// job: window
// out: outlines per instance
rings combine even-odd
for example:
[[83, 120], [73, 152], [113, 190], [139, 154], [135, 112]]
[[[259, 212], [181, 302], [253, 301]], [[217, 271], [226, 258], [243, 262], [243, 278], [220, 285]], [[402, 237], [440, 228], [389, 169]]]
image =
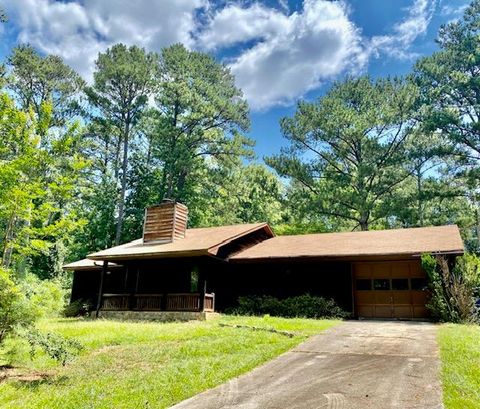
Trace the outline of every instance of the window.
[[373, 286], [374, 290], [390, 290], [390, 280], [388, 279], [374, 279], [373, 282]]
[[411, 278], [411, 289], [414, 290], [420, 291], [424, 291], [426, 290], [428, 285], [427, 282], [426, 278]]
[[190, 281], [190, 290], [193, 294], [194, 293], [198, 292], [198, 286], [199, 276], [198, 271], [195, 267], [191, 272]]
[[356, 289], [359, 290], [363, 291], [367, 290], [367, 291], [372, 289], [371, 286], [371, 280], [369, 279], [357, 279], [356, 282]]
[[404, 278], [400, 279], [392, 279], [392, 290], [407, 290], [409, 289], [409, 285], [408, 280], [407, 278], [403, 279]]

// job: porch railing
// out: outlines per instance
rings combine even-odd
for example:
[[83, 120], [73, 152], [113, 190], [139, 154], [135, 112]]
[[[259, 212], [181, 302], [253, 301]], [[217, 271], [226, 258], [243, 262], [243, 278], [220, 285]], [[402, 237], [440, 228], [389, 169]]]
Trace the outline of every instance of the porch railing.
[[205, 294], [204, 303], [204, 311], [209, 312], [213, 312], [215, 307], [215, 297], [214, 293], [207, 293]]
[[161, 310], [162, 306], [162, 299], [163, 299], [162, 295], [152, 294], [139, 294], [132, 296], [134, 301], [132, 304], [133, 309], [143, 311], [152, 311]]
[[102, 299], [103, 300], [102, 307], [103, 310], [130, 310], [130, 294], [103, 294]]
[[[174, 293], [165, 295], [157, 294], [102, 294], [102, 310], [117, 311], [133, 310], [142, 311], [189, 311], [196, 312], [201, 311], [201, 295], [197, 293]], [[215, 296], [212, 292], [204, 295], [203, 311], [210, 312], [214, 312], [215, 300]]]

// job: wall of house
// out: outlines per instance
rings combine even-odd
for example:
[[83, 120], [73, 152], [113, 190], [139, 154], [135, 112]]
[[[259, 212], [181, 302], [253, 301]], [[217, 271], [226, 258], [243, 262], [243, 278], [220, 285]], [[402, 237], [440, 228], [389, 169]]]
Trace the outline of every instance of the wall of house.
[[73, 302], [81, 300], [95, 306], [97, 302], [99, 285], [100, 285], [100, 277], [101, 271], [97, 269], [93, 270], [86, 270], [74, 271], [73, 276], [72, 289], [70, 301]]
[[284, 298], [298, 295], [309, 294], [333, 299], [343, 308], [348, 311], [352, 311], [352, 293], [351, 270], [350, 262], [336, 262], [301, 261], [297, 262], [270, 262], [220, 265], [215, 269], [211, 269], [206, 273], [207, 291], [215, 293], [216, 310], [221, 311], [236, 304], [239, 296], [250, 295], [270, 295], [280, 298]]
[[[124, 263], [125, 269], [112, 270], [105, 276], [103, 292], [107, 294], [126, 294], [130, 293], [149, 294], [180, 293], [196, 292], [201, 289], [192, 287], [192, 271], [201, 281], [205, 280], [206, 292], [215, 294], [215, 307], [218, 312], [236, 305], [238, 297], [246, 295], [270, 295], [280, 298], [306, 294], [316, 295], [334, 299], [344, 309], [352, 312], [352, 295], [351, 268], [349, 262], [280, 262], [233, 264], [211, 258], [151, 260]], [[79, 299], [89, 299], [96, 305], [100, 280], [100, 271], [77, 271], [74, 275], [72, 294], [72, 301]]]

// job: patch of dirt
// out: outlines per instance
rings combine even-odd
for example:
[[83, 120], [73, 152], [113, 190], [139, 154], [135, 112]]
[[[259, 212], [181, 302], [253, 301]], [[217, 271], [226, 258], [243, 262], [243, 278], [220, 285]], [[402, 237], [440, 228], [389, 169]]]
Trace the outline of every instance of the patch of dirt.
[[0, 369], [0, 383], [6, 381], [12, 380], [22, 382], [35, 382], [47, 380], [53, 376], [55, 372], [47, 371], [35, 371], [29, 370], [25, 368], [17, 368], [10, 366], [2, 366]]

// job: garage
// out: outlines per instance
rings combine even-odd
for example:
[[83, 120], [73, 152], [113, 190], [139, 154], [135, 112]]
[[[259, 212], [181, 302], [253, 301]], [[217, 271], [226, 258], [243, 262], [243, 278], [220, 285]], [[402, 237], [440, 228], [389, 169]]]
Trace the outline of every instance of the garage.
[[422, 269], [420, 260], [404, 261], [353, 262], [355, 312], [359, 318], [382, 318], [415, 319], [428, 318], [428, 311], [425, 305], [428, 299], [427, 280], [425, 273]]

